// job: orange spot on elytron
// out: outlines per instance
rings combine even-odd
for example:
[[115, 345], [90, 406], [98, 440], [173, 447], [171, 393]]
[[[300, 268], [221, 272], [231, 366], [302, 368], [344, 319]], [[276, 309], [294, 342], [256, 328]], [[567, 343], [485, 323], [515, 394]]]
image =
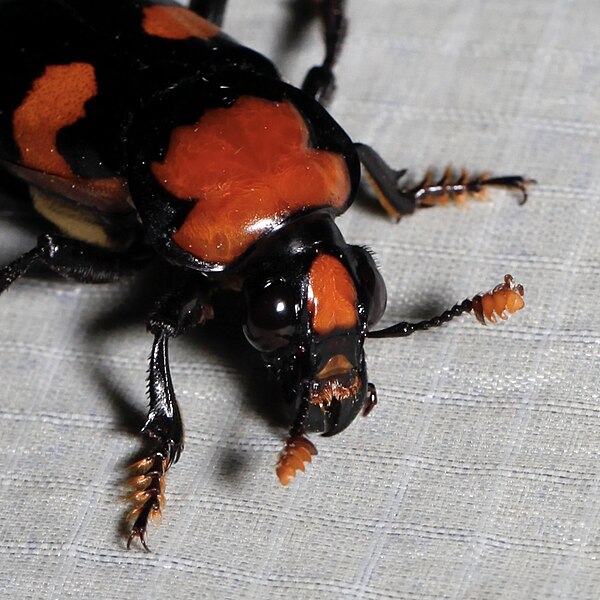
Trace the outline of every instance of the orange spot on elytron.
[[34, 81], [31, 89], [20, 106], [13, 113], [13, 126], [14, 138], [20, 150], [23, 165], [41, 171], [65, 177], [73, 177], [72, 171], [67, 163], [57, 150], [56, 139], [58, 132], [63, 128], [74, 123], [85, 116], [84, 104], [96, 95], [97, 89], [94, 68], [88, 63], [73, 63], [66, 65], [52, 65], [47, 67], [42, 75]]
[[350, 191], [350, 180], [344, 159], [338, 154], [307, 147], [309, 134], [304, 120], [290, 102], [273, 102], [253, 97], [240, 97], [232, 107], [208, 110], [195, 125], [177, 127], [173, 132], [164, 162], [152, 164], [152, 172], [165, 189], [182, 200], [197, 201], [182, 225], [173, 236], [174, 242], [191, 254], [207, 262], [226, 264], [240, 256], [254, 241], [280, 224], [293, 213], [311, 207], [343, 207]]
[[144, 15], [143, 26], [144, 31], [150, 35], [173, 40], [181, 40], [193, 37], [204, 39], [208, 39], [219, 34], [220, 30], [217, 26], [193, 12], [182, 7], [154, 5], [143, 8]]
[[344, 265], [335, 257], [328, 255], [319, 255], [312, 264], [309, 272], [308, 307], [312, 317], [313, 330], [320, 335], [324, 335], [336, 329], [350, 329], [357, 326], [358, 322], [357, 303], [357, 293], [353, 280]]

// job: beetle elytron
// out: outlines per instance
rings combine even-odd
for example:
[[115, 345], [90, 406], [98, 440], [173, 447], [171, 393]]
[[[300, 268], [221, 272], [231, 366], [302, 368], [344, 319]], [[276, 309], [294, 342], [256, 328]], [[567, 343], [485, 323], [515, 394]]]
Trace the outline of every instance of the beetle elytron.
[[467, 300], [431, 320], [373, 331], [386, 306], [386, 288], [369, 251], [346, 243], [333, 220], [354, 201], [363, 167], [382, 207], [396, 218], [455, 195], [478, 194], [493, 185], [516, 190], [525, 202], [528, 181], [522, 177], [454, 177], [448, 172], [436, 183], [429, 177], [413, 188], [398, 184], [405, 172], [392, 170], [371, 147], [353, 142], [320, 104], [333, 90], [333, 71], [345, 28], [342, 0], [322, 0], [315, 5], [325, 29], [324, 62], [310, 69], [300, 89], [284, 83], [270, 60], [224, 36], [219, 27], [226, 0], [200, 0], [189, 10], [169, 1], [129, 0], [1, 0], [0, 5], [0, 167], [28, 185], [33, 208], [50, 223], [34, 248], [0, 270], [0, 293], [38, 262], [63, 276], [84, 282], [110, 282], [135, 271], [159, 254], [170, 263], [175, 280], [147, 324], [154, 338], [149, 367], [150, 410], [144, 431], [157, 442], [154, 451], [135, 465], [128, 546], [137, 537], [145, 547], [148, 518], [161, 514], [165, 473], [183, 451], [183, 426], [169, 371], [168, 340], [211, 318], [214, 290], [229, 288], [241, 293], [245, 308], [244, 333], [250, 344], [261, 353], [268, 371], [281, 388], [281, 400], [290, 416], [291, 430], [276, 471], [285, 485], [316, 451], [304, 434], [317, 431], [329, 436], [342, 432], [361, 411], [367, 413], [376, 402], [375, 386], [368, 382], [363, 344], [366, 337], [401, 337], [439, 324], [472, 309], [482, 321], [522, 308], [522, 289], [508, 277], [493, 293]]

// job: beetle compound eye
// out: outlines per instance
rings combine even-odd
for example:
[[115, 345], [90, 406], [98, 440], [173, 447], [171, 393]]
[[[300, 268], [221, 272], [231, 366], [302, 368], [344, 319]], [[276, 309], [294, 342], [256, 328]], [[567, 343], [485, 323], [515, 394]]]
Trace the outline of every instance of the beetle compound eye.
[[264, 286], [250, 291], [246, 296], [247, 304], [247, 316], [244, 331], [247, 339], [254, 347], [263, 352], [273, 351], [288, 344], [295, 327], [297, 311], [296, 299], [293, 287], [286, 282], [279, 280], [267, 282]]
[[369, 250], [363, 247], [356, 246], [352, 246], [352, 250], [356, 263], [356, 271], [359, 278], [361, 288], [366, 297], [368, 316], [368, 326], [370, 327], [378, 322], [383, 315], [387, 302], [387, 292], [384, 281]]

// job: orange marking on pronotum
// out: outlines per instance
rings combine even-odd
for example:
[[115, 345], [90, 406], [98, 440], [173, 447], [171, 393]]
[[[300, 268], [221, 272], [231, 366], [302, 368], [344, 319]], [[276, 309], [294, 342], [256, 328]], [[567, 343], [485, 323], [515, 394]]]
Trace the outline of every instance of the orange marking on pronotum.
[[154, 5], [143, 8], [144, 17], [142, 26], [145, 32], [150, 35], [173, 40], [181, 40], [193, 37], [207, 39], [218, 35], [220, 31], [219, 27], [191, 11], [182, 7]]
[[309, 272], [308, 301], [308, 307], [312, 317], [312, 323], [313, 329], [317, 334], [324, 335], [336, 329], [349, 329], [357, 326], [358, 322], [357, 303], [357, 293], [353, 280], [344, 265], [335, 257], [328, 255], [320, 255], [314, 260]]
[[176, 128], [172, 133], [167, 154], [163, 162], [152, 163], [152, 173], [166, 190], [180, 199], [197, 202], [185, 221], [173, 236], [173, 240], [184, 250], [207, 262], [225, 264], [230, 263], [250, 247], [254, 241], [280, 224], [293, 213], [312, 207], [343, 208], [350, 191], [350, 178], [342, 155], [308, 147], [309, 132], [302, 117], [289, 101], [275, 102], [248, 96], [238, 99], [231, 107], [208, 110], [195, 124]]
[[14, 138], [21, 152], [22, 164], [33, 169], [65, 177], [73, 177], [72, 171], [67, 163], [57, 150], [56, 143], [57, 134], [63, 128], [74, 123], [85, 116], [85, 103], [97, 94], [97, 85], [93, 66], [86, 63], [73, 63], [65, 65], [52, 65], [47, 67], [42, 75], [34, 81], [32, 87], [20, 106], [15, 111], [13, 117]]

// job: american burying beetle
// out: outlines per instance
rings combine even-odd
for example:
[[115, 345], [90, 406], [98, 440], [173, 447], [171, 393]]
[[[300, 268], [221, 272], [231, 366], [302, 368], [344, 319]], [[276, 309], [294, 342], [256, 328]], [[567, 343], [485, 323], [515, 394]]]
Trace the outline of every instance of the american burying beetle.
[[109, 282], [134, 272], [158, 255], [169, 262], [174, 281], [147, 324], [154, 338], [149, 367], [150, 410], [144, 430], [156, 442], [154, 450], [135, 465], [129, 543], [137, 537], [146, 548], [147, 520], [160, 514], [164, 495], [164, 475], [183, 450], [183, 426], [169, 371], [168, 340], [211, 318], [214, 292], [227, 288], [239, 293], [245, 306], [244, 333], [277, 383], [292, 426], [276, 470], [284, 486], [317, 451], [304, 434], [317, 431], [329, 436], [342, 432], [360, 412], [368, 413], [377, 402], [375, 386], [368, 381], [363, 343], [366, 337], [400, 337], [441, 324], [471, 310], [482, 322], [521, 309], [523, 289], [509, 278], [488, 294], [464, 301], [437, 317], [414, 324], [402, 322], [382, 330], [373, 329], [386, 308], [386, 287], [368, 249], [347, 244], [333, 220], [350, 206], [358, 190], [362, 165], [382, 207], [394, 218], [451, 199], [480, 194], [493, 185], [518, 191], [525, 202], [529, 181], [519, 176], [453, 176], [449, 170], [436, 182], [429, 173], [416, 187], [399, 184], [405, 172], [391, 169], [371, 147], [353, 142], [320, 104], [333, 91], [333, 72], [345, 28], [342, 0], [322, 0], [317, 6], [325, 30], [325, 60], [309, 71], [300, 90], [282, 81], [271, 61], [222, 34], [219, 27], [226, 0], [196, 1], [191, 11], [169, 1], [115, 0], [93, 3], [82, 0], [3, 0], [0, 4], [0, 165], [28, 186], [34, 209], [54, 227], [39, 238], [36, 246], [0, 271], [0, 293], [37, 262], [64, 276], [83, 282]]

